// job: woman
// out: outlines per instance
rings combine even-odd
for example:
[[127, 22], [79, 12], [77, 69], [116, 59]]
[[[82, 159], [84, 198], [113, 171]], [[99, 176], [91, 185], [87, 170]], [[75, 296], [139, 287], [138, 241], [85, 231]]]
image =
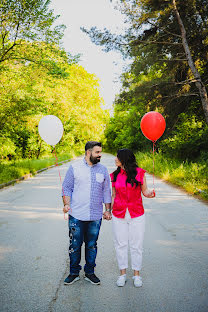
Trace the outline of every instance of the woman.
[[142, 287], [142, 279], [140, 275], [140, 272], [142, 264], [142, 258], [143, 242], [145, 226], [145, 218], [143, 205], [142, 201], [141, 192], [145, 197], [152, 198], [155, 196], [154, 190], [148, 190], [145, 175], [145, 170], [138, 167], [136, 163], [136, 158], [132, 151], [128, 149], [122, 149], [117, 151], [117, 155], [115, 161], [117, 168], [114, 172], [110, 174], [112, 183], [112, 216], [113, 226], [114, 242], [118, 264], [120, 271], [120, 275], [117, 281], [117, 286], [124, 286], [126, 281], [126, 270], [128, 266], [128, 243], [130, 247], [131, 262], [134, 273], [133, 280], [135, 287]]

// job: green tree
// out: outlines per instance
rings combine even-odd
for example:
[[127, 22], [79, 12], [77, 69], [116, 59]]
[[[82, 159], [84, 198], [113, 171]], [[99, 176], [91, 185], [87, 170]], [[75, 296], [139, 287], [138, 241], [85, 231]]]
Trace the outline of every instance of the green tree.
[[27, 43], [33, 43], [35, 47], [38, 42], [44, 42], [48, 44], [59, 45], [61, 39], [63, 35], [64, 25], [57, 26], [53, 27], [53, 25], [59, 16], [54, 16], [52, 10], [49, 10], [49, 0], [0, 0], [0, 62], [13, 59], [26, 59], [27, 54]]
[[53, 26], [58, 17], [53, 15], [53, 11], [49, 9], [50, 0], [8, 0], [1, 0], [0, 5], [0, 107], [1, 158], [15, 158], [36, 157], [51, 152], [51, 147], [42, 141], [38, 133], [38, 124], [43, 115], [53, 114], [59, 117], [64, 125], [64, 136], [57, 149], [61, 151], [71, 149], [83, 149], [84, 141], [92, 139], [98, 140], [104, 139], [103, 134], [106, 121], [109, 114], [101, 108], [103, 100], [99, 95], [99, 86], [96, 77], [86, 72], [82, 67], [77, 64], [79, 56], [73, 56], [61, 47], [61, 40], [65, 26]]
[[101, 108], [103, 101], [99, 94], [99, 87], [98, 82], [95, 76], [86, 72], [83, 67], [76, 64], [67, 65], [66, 72], [68, 75], [64, 78], [54, 75], [48, 75], [47, 70], [39, 67], [33, 62], [26, 64], [11, 64], [7, 66], [7, 70], [2, 73], [0, 85], [0, 131], [2, 139], [2, 147], [1, 156], [12, 158], [38, 157], [42, 154], [50, 153], [51, 148], [42, 141], [38, 133], [38, 124], [40, 120], [44, 115], [53, 114], [60, 118], [64, 126], [64, 136], [57, 148], [60, 152], [72, 149], [83, 149], [85, 141], [93, 139], [96, 140], [104, 140], [103, 135], [105, 124], [108, 118], [108, 113]]
[[103, 33], [94, 27], [90, 31], [82, 29], [89, 34], [93, 42], [97, 44], [103, 45], [106, 51], [113, 49], [120, 50], [124, 56], [132, 58], [133, 61], [131, 70], [137, 75], [143, 72], [148, 73], [150, 66], [167, 68], [157, 81], [152, 81], [152, 88], [162, 90], [162, 96], [167, 105], [173, 102], [177, 103], [180, 96], [181, 106], [187, 103], [187, 96], [190, 103], [193, 97], [201, 99], [203, 109], [206, 122], [208, 122], [208, 103], [206, 87], [208, 79], [206, 70], [208, 63], [206, 54], [208, 43], [208, 32], [207, 28], [208, 10], [208, 2], [204, 0], [173, 1], [143, 0], [120, 0], [120, 10], [125, 14], [129, 27], [124, 35], [116, 36], [106, 29]]
[[[118, 36], [105, 29], [101, 31], [94, 27], [89, 30], [83, 29], [95, 44], [102, 45], [105, 52], [114, 49], [120, 51], [125, 58], [130, 58], [132, 62], [122, 76], [122, 90], [115, 102], [114, 122], [119, 122], [117, 116], [121, 113], [130, 114], [131, 110], [136, 112], [143, 113], [153, 110], [159, 111], [166, 119], [166, 130], [161, 140], [168, 138], [172, 140], [175, 136], [177, 131], [184, 131], [185, 139], [185, 124], [190, 124], [189, 130], [194, 128], [195, 137], [189, 140], [189, 153], [184, 153], [184, 146], [178, 143], [183, 135], [171, 145], [172, 156], [179, 155], [190, 158], [199, 156], [200, 151], [206, 151], [205, 146], [208, 142], [206, 136], [199, 135], [197, 140], [197, 133], [206, 132], [207, 112], [207, 100], [206, 91], [208, 80], [208, 74], [207, 70], [208, 64], [207, 54], [208, 42], [208, 31], [207, 27], [208, 13], [208, 3], [204, 0], [173, 1], [143, 0], [120, 0], [120, 9], [126, 18], [127, 29], [124, 34]], [[128, 123], [127, 127], [129, 135], [134, 124]], [[162, 145], [160, 140], [159, 146], [165, 151], [168, 144]], [[112, 138], [115, 133], [111, 127]], [[174, 153], [177, 143], [179, 149]], [[185, 115], [188, 123], [184, 122]]]

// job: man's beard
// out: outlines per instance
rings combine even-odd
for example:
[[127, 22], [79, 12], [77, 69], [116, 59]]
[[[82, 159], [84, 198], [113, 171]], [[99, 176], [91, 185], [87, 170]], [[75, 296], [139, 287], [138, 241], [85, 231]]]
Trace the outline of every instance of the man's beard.
[[93, 164], [98, 164], [96, 163], [100, 162], [101, 157], [93, 157], [91, 153], [90, 158], [90, 162]]

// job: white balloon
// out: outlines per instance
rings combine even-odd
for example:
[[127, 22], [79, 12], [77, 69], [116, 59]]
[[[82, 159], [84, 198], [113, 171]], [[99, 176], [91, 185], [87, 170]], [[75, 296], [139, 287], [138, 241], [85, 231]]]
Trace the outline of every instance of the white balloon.
[[57, 117], [53, 115], [45, 115], [40, 121], [38, 126], [38, 130], [41, 137], [46, 143], [53, 146], [57, 144], [61, 139], [63, 134], [63, 126], [61, 120]]

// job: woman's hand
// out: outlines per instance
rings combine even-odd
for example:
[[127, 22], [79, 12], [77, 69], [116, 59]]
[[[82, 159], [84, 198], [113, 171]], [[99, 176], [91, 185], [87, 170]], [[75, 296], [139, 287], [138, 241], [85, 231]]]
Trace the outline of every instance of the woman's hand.
[[109, 220], [113, 219], [112, 218], [111, 212], [105, 211], [103, 214], [103, 219]]
[[155, 190], [154, 189], [150, 191], [149, 192], [148, 196], [145, 196], [149, 198], [154, 198], [155, 196]]
[[152, 190], [146, 189], [143, 193], [144, 196], [148, 198], [154, 198], [155, 196], [155, 190], [154, 189]]
[[142, 193], [145, 197], [150, 198], [154, 198], [155, 196], [155, 192], [154, 188], [153, 190], [149, 190], [147, 187], [146, 178], [144, 175], [143, 182], [143, 183], [141, 187]]

